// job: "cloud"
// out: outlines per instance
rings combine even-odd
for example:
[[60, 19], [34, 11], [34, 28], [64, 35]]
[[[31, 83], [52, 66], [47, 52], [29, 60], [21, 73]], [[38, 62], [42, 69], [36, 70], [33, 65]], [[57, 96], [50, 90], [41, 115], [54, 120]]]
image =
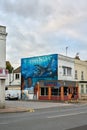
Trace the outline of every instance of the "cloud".
[[55, 0], [55, 3], [54, 0], [31, 0], [33, 1], [28, 0], [24, 1], [25, 0], [17, 0], [19, 1], [14, 0], [4, 1], [6, 0], [1, 0], [0, 6], [1, 8], [5, 13], [16, 14], [16, 15], [28, 18], [28, 17], [31, 18], [38, 19], [36, 18], [45, 19], [48, 17], [60, 17], [61, 15], [65, 16], [64, 15], [70, 16], [74, 15], [79, 14], [79, 10], [81, 12], [84, 12], [86, 9], [86, 4], [87, 4], [86, 0], [72, 0], [74, 1], [70, 0]]
[[52, 10], [50, 6], [48, 5], [50, 4], [45, 4], [43, 0], [35, 0], [29, 1], [31, 0], [26, 0], [26, 2], [23, 0], [17, 0], [19, 1], [12, 0], [14, 1], [10, 0], [8, 1], [2, 0], [1, 1], [1, 2], [0, 6], [6, 14], [7, 13], [8, 13], [20, 16], [26, 18], [31, 18], [35, 20], [36, 19], [42, 19], [40, 18], [45, 19], [42, 17], [45, 17], [51, 14], [52, 12]]
[[[2, 25], [6, 25], [7, 29], [8, 36], [7, 37], [7, 60], [13, 61], [12, 62], [12, 64], [19, 64], [22, 57], [27, 57], [37, 55], [41, 55], [51, 53], [60, 53], [65, 54], [65, 46], [69, 46], [70, 49], [68, 49], [69, 55], [71, 56], [79, 50], [81, 55], [83, 56], [84, 54], [82, 50], [83, 47], [84, 51], [85, 52], [86, 52], [87, 44], [87, 16], [87, 0], [36, 0], [25, 0], [27, 1], [21, 0], [7, 0], [9, 1], [4, 0], [0, 0], [0, 24]], [[86, 54], [84, 57], [87, 59]]]

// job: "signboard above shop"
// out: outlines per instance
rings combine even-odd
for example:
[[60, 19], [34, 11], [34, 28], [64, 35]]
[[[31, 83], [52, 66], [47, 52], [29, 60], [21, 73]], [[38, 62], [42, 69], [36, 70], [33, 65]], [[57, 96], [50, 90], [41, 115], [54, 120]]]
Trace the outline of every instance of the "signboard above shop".
[[46, 81], [44, 82], [44, 86], [49, 87], [53, 87], [58, 88], [62, 86], [62, 84], [61, 84], [57, 81], [53, 82], [55, 81], [48, 81], [50, 82]]
[[0, 79], [5, 79], [7, 77], [8, 71], [8, 70], [4, 68], [0, 68]]

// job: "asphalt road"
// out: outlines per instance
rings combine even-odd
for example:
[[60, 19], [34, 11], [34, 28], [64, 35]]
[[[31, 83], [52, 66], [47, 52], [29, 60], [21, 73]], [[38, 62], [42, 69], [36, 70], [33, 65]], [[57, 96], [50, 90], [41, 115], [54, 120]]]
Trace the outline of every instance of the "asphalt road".
[[49, 108], [35, 110], [35, 112], [17, 113], [0, 114], [0, 130], [87, 130], [87, 104], [82, 105], [78, 104], [78, 105], [67, 106], [67, 107], [62, 106], [58, 108], [59, 107]]

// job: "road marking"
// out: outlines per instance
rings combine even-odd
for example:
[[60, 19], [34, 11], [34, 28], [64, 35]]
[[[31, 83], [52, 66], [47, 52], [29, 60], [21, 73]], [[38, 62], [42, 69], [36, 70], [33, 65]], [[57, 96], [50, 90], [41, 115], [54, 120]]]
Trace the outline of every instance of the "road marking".
[[0, 123], [0, 125], [8, 125], [10, 123], [6, 123], [2, 122], [4, 123]]
[[49, 118], [56, 118], [69, 116], [78, 115], [87, 113], [87, 112], [78, 112], [76, 113], [72, 113], [60, 115], [52, 116], [46, 117]]

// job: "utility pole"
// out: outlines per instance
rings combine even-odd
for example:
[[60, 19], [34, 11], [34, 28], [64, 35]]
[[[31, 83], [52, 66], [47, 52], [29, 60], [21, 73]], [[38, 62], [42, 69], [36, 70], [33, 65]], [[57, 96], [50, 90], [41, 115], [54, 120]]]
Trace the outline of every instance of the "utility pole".
[[66, 47], [66, 55], [67, 57], [67, 53], [68, 47]]

